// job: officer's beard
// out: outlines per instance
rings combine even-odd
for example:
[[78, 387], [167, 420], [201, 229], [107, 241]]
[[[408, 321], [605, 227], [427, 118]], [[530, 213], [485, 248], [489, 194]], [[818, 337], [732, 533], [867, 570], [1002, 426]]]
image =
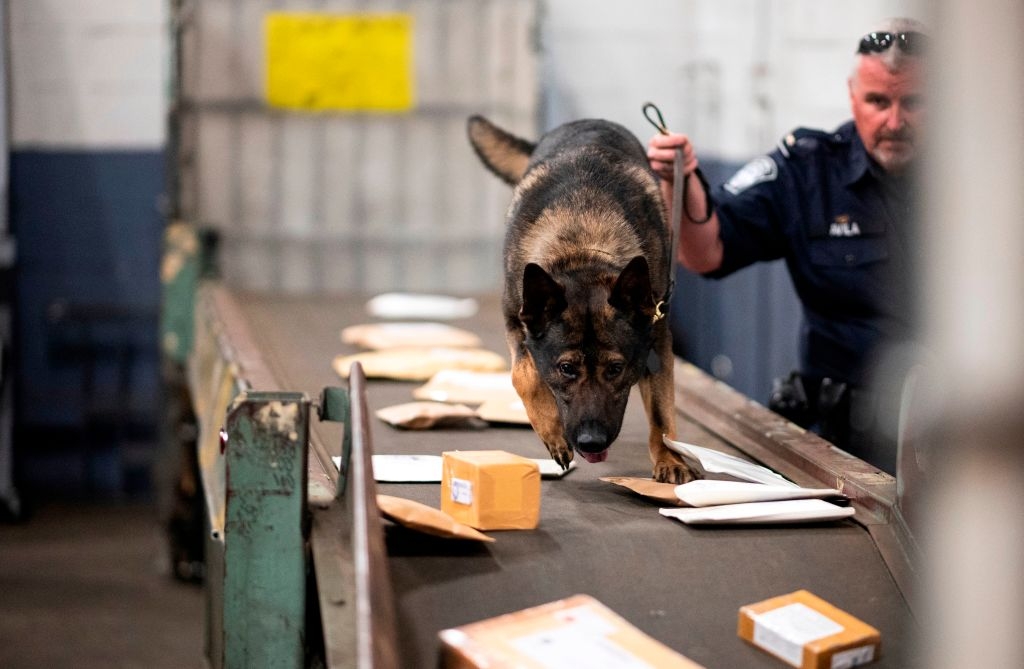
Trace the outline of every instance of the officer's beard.
[[912, 164], [917, 154], [915, 132], [908, 127], [904, 127], [894, 131], [883, 129], [876, 133], [874, 147], [871, 152], [872, 158], [889, 174], [903, 174]]

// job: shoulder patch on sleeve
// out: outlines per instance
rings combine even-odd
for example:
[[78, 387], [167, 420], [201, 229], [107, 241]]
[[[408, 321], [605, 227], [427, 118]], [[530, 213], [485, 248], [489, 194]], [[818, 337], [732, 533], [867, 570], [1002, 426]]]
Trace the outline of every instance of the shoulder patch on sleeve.
[[731, 194], [736, 195], [760, 183], [774, 181], [778, 176], [778, 168], [774, 160], [767, 156], [760, 156], [750, 161], [738, 171], [722, 187]]
[[819, 130], [800, 127], [795, 129], [781, 140], [778, 145], [778, 149], [783, 156], [788, 159], [798, 156], [807, 155], [816, 151], [824, 144], [828, 144], [837, 141], [837, 135]]

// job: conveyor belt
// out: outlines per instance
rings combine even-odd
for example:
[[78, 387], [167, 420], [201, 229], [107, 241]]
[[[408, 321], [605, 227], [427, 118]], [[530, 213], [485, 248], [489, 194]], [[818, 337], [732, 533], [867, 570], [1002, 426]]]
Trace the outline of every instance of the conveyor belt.
[[[386, 530], [389, 565], [396, 600], [402, 667], [432, 667], [437, 663], [437, 631], [580, 593], [594, 596], [647, 633], [709, 668], [778, 667], [783, 665], [743, 642], [735, 635], [739, 606], [804, 587], [881, 630], [883, 657], [874, 667], [904, 667], [912, 664], [912, 613], [869, 532], [857, 522], [763, 528], [691, 528], [658, 516], [657, 507], [597, 478], [611, 475], [650, 476], [646, 424], [638, 394], [634, 393], [621, 433], [605, 464], [583, 463], [563, 479], [543, 482], [540, 527], [534, 531], [494, 532], [495, 544], [479, 545], [440, 540], [389, 525]], [[329, 366], [333, 356], [354, 351], [340, 342], [339, 330], [347, 325], [371, 320], [362, 309], [363, 299], [293, 298], [243, 293], [235, 298], [263, 360], [281, 387], [317, 397], [324, 386], [343, 384]], [[502, 449], [532, 457], [546, 457], [545, 448], [528, 428], [492, 428], [482, 431], [400, 432], [378, 422], [371, 427], [375, 453], [439, 453], [455, 449]], [[484, 300], [481, 315], [456, 325], [475, 331], [494, 351], [505, 352], [497, 299]], [[367, 385], [370, 410], [409, 401], [415, 384], [373, 381]], [[381, 484], [378, 491], [440, 506], [438, 484]], [[733, 447], [701, 425], [680, 415], [679, 439], [728, 451]], [[310, 437], [319, 453], [336, 453], [341, 437], [337, 425], [315, 424]]]

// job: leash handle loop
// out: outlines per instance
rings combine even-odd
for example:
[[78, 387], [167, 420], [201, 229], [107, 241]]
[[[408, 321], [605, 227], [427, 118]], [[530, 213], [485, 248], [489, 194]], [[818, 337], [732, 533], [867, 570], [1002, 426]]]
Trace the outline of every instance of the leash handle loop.
[[[674, 173], [673, 212], [677, 211], [676, 201], [680, 199], [678, 212], [685, 212], [688, 218], [695, 224], [703, 224], [710, 220], [714, 210], [714, 203], [707, 180], [698, 166], [694, 173], [700, 183], [705, 196], [705, 215], [702, 219], [692, 216], [687, 206], [688, 179], [682, 176], [682, 151], [678, 147], [675, 151]], [[663, 135], [670, 134], [659, 108], [653, 102], [645, 102], [642, 107], [642, 112], [647, 120]]]
[[[645, 117], [661, 134], [666, 135], [670, 133], [666, 125], [659, 108], [652, 102], [645, 102], [642, 108], [642, 111]], [[651, 117], [652, 112], [656, 118]]]

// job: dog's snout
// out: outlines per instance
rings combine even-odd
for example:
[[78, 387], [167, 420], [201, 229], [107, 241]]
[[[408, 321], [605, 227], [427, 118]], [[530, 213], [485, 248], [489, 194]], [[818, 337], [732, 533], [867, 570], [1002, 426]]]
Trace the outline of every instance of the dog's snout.
[[577, 448], [583, 451], [595, 453], [603, 451], [608, 447], [609, 441], [607, 430], [601, 424], [591, 421], [582, 425], [577, 435], [576, 442]]

